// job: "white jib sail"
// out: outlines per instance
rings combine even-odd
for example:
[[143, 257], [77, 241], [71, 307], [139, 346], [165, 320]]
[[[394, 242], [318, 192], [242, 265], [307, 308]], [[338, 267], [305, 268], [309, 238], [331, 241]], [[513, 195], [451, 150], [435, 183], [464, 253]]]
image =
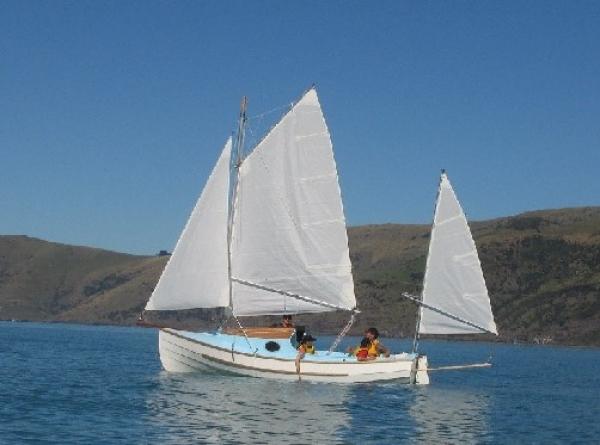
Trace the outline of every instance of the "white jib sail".
[[[431, 236], [424, 281], [423, 302], [461, 319], [481, 327], [493, 333], [497, 333], [486, 285], [475, 245], [466, 218], [449, 181], [444, 172], [441, 177]], [[481, 330], [423, 307], [422, 310], [419, 332], [426, 334], [456, 334], [481, 333]]]
[[[240, 169], [240, 180], [234, 217], [232, 246], [233, 310], [236, 315], [251, 315], [330, 311], [336, 308], [350, 310], [356, 306], [345, 222], [337, 173], [330, 137], [315, 90], [311, 89], [303, 97], [282, 119], [243, 162]], [[324, 304], [317, 304], [282, 295], [279, 291], [310, 298]]]
[[229, 138], [178, 241], [173, 253], [158, 282], [146, 306], [145, 310], [174, 310], [196, 308], [225, 307], [229, 305], [229, 288], [227, 242], [230, 164], [232, 142]]

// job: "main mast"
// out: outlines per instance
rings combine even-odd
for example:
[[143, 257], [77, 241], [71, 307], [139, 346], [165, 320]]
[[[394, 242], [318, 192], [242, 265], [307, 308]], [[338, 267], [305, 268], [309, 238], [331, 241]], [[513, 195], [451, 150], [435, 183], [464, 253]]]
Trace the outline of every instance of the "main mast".
[[235, 170], [235, 174], [232, 169], [232, 175], [236, 178], [232, 184], [230, 196], [229, 216], [227, 236], [228, 264], [229, 292], [229, 308], [233, 311], [233, 293], [232, 270], [231, 247], [232, 241], [233, 223], [239, 186], [240, 172], [240, 167], [243, 160], [243, 148], [245, 136], [245, 127], [247, 119], [246, 114], [248, 100], [245, 95], [241, 101], [238, 125], [237, 133], [235, 143], [235, 156], [232, 156], [231, 168]]

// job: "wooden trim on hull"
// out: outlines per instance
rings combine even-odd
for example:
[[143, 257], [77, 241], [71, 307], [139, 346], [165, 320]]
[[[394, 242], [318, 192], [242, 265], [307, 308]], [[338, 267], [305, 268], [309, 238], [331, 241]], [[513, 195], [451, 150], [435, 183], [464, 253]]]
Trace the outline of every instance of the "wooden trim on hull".
[[[163, 366], [167, 371], [178, 372], [187, 372], [210, 369], [246, 376], [292, 380], [298, 380], [299, 376], [295, 371], [294, 361], [278, 358], [267, 358], [216, 347], [179, 335], [171, 330], [161, 329], [159, 335], [159, 350]], [[346, 383], [379, 381], [397, 379], [409, 381], [415, 370], [415, 360], [397, 360], [386, 362], [379, 362], [378, 371], [370, 367], [370, 373], [364, 366], [365, 362], [350, 362], [346, 363], [332, 362], [302, 362], [301, 370], [302, 380]], [[332, 363], [341, 372], [332, 372], [323, 368], [331, 367]], [[376, 363], [369, 362], [372, 366]]]
[[289, 339], [293, 334], [295, 330], [294, 328], [275, 327], [251, 327], [242, 329], [238, 328], [229, 328], [224, 330], [223, 333], [231, 335], [244, 336], [244, 334], [250, 338], [275, 339]]

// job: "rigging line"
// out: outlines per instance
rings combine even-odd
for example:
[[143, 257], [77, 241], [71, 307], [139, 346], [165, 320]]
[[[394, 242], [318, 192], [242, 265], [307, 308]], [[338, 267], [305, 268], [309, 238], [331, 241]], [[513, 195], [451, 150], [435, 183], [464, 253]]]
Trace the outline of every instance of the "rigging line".
[[300, 295], [285, 291], [272, 288], [248, 281], [244, 280], [234, 277], [232, 277], [231, 280], [237, 283], [262, 290], [270, 292], [279, 294], [285, 296], [294, 298], [298, 300], [321, 306], [326, 307], [333, 309], [348, 311], [351, 310], [357, 313], [361, 312], [356, 309], [357, 308], [349, 309], [349, 308], [336, 305], [319, 300], [313, 298]]
[[231, 308], [227, 306], [221, 308], [222, 310], [220, 322], [220, 324], [217, 329], [217, 332], [222, 332], [222, 331], [227, 329], [229, 325], [230, 320], [233, 316], [233, 312], [232, 308]]
[[444, 311], [438, 308], [425, 303], [420, 299], [405, 292], [400, 295], [413, 301], [419, 305], [435, 312], [462, 323], [480, 330], [485, 333], [489, 333], [494, 335], [498, 335], [497, 334], [489, 330], [478, 325], [463, 319], [459, 317]]
[[[286, 117], [294, 112], [295, 108], [299, 103], [309, 92], [315, 88], [313, 84], [311, 87], [304, 91], [298, 100], [289, 104], [286, 111], [282, 116], [270, 129], [249, 151], [247, 157], [257, 152], [260, 162], [264, 169], [267, 176], [271, 177], [272, 176], [269, 165], [268, 165], [263, 156], [262, 151], [258, 149], [261, 143], [283, 122]], [[294, 217], [282, 190], [277, 187], [275, 189], [277, 196], [290, 220], [296, 230], [301, 230], [301, 224]], [[325, 125], [327, 134], [330, 140], [329, 131]]]
[[356, 312], [352, 312], [351, 317], [347, 324], [338, 335], [330, 347], [326, 355], [330, 355], [333, 351], [334, 352], [337, 347], [341, 341], [346, 335], [354, 323], [355, 321], [356, 316]]
[[488, 359], [489, 364], [493, 363], [494, 359], [497, 342], [493, 342], [490, 349], [490, 353]]
[[483, 363], [478, 363], [458, 365], [452, 365], [436, 367], [428, 367], [425, 371], [437, 371], [454, 370], [458, 370], [474, 368], [488, 368], [492, 367], [492, 363], [488, 362]]
[[251, 138], [247, 140], [249, 141], [251, 146], [255, 144], [253, 143], [258, 139], [258, 135], [253, 131], [251, 126], [249, 125], [247, 125], [246, 129], [250, 134]]
[[[291, 114], [294, 110], [297, 104], [303, 99], [306, 94], [314, 88], [314, 85], [303, 93], [303, 94], [297, 102], [292, 102], [289, 106], [289, 108], [277, 123], [263, 137], [254, 147], [250, 152], [249, 155], [258, 152], [258, 155], [260, 162], [264, 169], [267, 176], [272, 177], [271, 170], [264, 157], [261, 150], [257, 150], [258, 147], [274, 130], [278, 126], [283, 122], [284, 118]], [[290, 220], [297, 230], [301, 230], [301, 223], [293, 216], [292, 211], [288, 204], [288, 200], [285, 198], [284, 193], [279, 187], [275, 187], [275, 189], [277, 196]], [[331, 139], [329, 131], [325, 122], [323, 122], [326, 130], [323, 134], [327, 134], [331, 146]], [[335, 176], [338, 177], [336, 168]]]
[[[250, 349], [251, 351], [252, 349], [252, 345], [250, 342], [245, 329], [242, 325], [238, 317], [234, 314], [232, 314], [238, 325], [243, 334], [246, 341]], [[259, 350], [257, 348], [254, 353], [255, 353]]]
[[261, 129], [264, 125], [264, 118], [259, 118], [251, 123], [250, 118], [247, 118], [247, 124], [245, 128], [250, 134], [250, 139], [247, 139], [247, 145], [254, 148], [249, 150], [249, 153], [253, 152], [253, 149], [258, 145], [258, 141], [262, 139], [263, 133]]
[[[415, 332], [414, 336], [413, 343], [412, 353], [415, 354], [417, 353], [419, 345], [419, 331], [421, 322], [422, 314], [422, 306], [418, 306], [417, 309], [417, 316], [416, 321]], [[422, 298], [418, 301], [422, 302]]]
[[271, 126], [269, 130], [265, 133], [259, 141], [248, 150], [248, 155], [245, 157], [248, 157], [253, 154], [262, 142], [278, 127], [281, 123], [295, 108], [298, 104], [309, 92], [315, 88], [314, 83], [311, 87], [304, 91], [297, 101], [291, 103], [290, 107], [287, 110], [275, 124]]
[[[422, 288], [422, 283], [408, 281], [402, 280], [390, 279], [389, 282], [394, 283], [402, 284], [404, 285], [411, 286], [415, 288]], [[364, 282], [366, 280], [361, 280], [361, 282]]]
[[[298, 230], [300, 230], [300, 226], [292, 214], [292, 212], [288, 205], [283, 193], [278, 187], [274, 187], [277, 197], [289, 218], [291, 222], [296, 228]], [[260, 163], [263, 167], [265, 171], [266, 177], [272, 177], [270, 168], [264, 158], [262, 152], [252, 149], [251, 153], [257, 151], [257, 155], [260, 161]], [[254, 137], [254, 134], [249, 126], [248, 128]], [[261, 141], [267, 137], [265, 136]], [[259, 146], [257, 143], [255, 147]]]
[[248, 117], [248, 121], [249, 120], [261, 119], [268, 115], [278, 111], [291, 108], [294, 104], [295, 103], [291, 102], [280, 106], [264, 112], [259, 114]]

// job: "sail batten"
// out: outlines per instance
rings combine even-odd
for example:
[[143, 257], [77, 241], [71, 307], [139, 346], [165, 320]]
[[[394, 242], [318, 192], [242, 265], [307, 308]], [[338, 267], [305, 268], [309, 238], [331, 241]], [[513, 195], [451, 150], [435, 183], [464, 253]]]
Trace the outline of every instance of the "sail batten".
[[146, 306], [145, 310], [178, 310], [196, 308], [226, 307], [229, 303], [229, 287], [227, 241], [230, 164], [232, 143], [230, 138], [225, 145], [219, 158], [200, 196], [168, 262]]
[[[440, 180], [425, 274], [419, 330], [421, 334], [458, 334], [481, 333], [482, 329], [488, 332], [497, 333], [488, 293], [475, 244], [465, 216], [447, 176], [444, 172]], [[441, 312], [450, 313], [453, 317], [446, 316]]]
[[[232, 275], [257, 286], [246, 286], [234, 281], [233, 310], [235, 315], [254, 315], [325, 311], [339, 309], [351, 310], [356, 306], [345, 222], [337, 173], [330, 137], [315, 90], [311, 89], [283, 117], [244, 160], [240, 167], [238, 197], [234, 216], [232, 246]], [[265, 290], [260, 287], [279, 290], [292, 295], [318, 295], [324, 305]]]

